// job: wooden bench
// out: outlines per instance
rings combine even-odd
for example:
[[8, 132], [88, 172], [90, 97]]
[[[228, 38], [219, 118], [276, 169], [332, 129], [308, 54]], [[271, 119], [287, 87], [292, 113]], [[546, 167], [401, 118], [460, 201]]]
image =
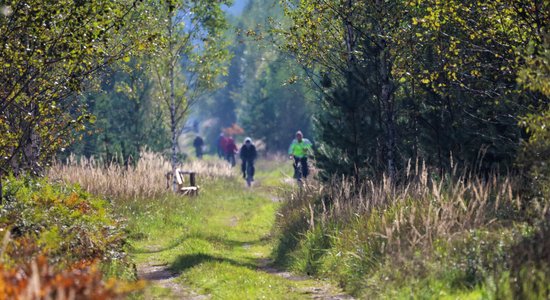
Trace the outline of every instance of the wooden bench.
[[[178, 186], [178, 192], [184, 195], [197, 196], [199, 192], [200, 187], [196, 183], [196, 172], [190, 171], [183, 171], [178, 168], [176, 171], [176, 182]], [[171, 185], [172, 181], [172, 172], [166, 173], [167, 183], [167, 189], [169, 189]], [[189, 175], [189, 184], [187, 187], [185, 184], [185, 175]]]

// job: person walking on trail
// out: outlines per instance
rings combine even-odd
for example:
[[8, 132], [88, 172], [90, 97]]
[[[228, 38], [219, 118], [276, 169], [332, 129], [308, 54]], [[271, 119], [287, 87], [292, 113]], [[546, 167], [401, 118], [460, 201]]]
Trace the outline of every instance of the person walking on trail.
[[217, 142], [217, 146], [218, 154], [219, 158], [222, 158], [226, 159], [226, 153], [225, 151], [227, 143], [227, 139], [224, 134], [225, 133], [221, 132]]
[[247, 137], [244, 142], [240, 150], [240, 158], [242, 162], [241, 167], [244, 179], [247, 179], [247, 174], [247, 170], [249, 170], [250, 174], [248, 174], [250, 177], [250, 181], [253, 181], [255, 169], [254, 166], [254, 162], [257, 156], [257, 153], [255, 145], [252, 142], [251, 138]]
[[197, 135], [193, 142], [193, 145], [195, 149], [197, 158], [200, 159], [202, 159], [203, 154], [203, 150], [204, 142], [202, 138], [198, 135]]
[[[301, 181], [301, 179], [298, 175], [298, 172], [301, 171], [301, 177], [307, 178], [309, 171], [307, 159], [308, 155], [312, 150], [312, 143], [308, 139], [304, 138], [301, 131], [296, 131], [296, 138], [292, 142], [288, 150], [289, 157], [294, 159], [294, 177]], [[298, 167], [301, 163], [301, 170], [298, 170]]]
[[236, 163], [235, 158], [235, 154], [238, 150], [238, 149], [233, 138], [231, 136], [227, 138], [226, 148], [225, 149], [226, 157], [227, 161], [231, 164], [232, 167], [234, 167]]

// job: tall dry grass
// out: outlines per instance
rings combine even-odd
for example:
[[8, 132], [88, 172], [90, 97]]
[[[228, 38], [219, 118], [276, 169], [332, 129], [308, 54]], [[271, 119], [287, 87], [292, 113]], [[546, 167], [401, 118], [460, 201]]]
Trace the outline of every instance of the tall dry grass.
[[[136, 165], [127, 167], [115, 162], [107, 163], [90, 158], [72, 156], [64, 162], [56, 162], [48, 171], [48, 178], [52, 180], [78, 184], [85, 190], [93, 194], [121, 200], [144, 199], [155, 198], [172, 192], [167, 186], [166, 173], [171, 171], [170, 162], [160, 154], [147, 151], [142, 151]], [[201, 161], [186, 162], [179, 167], [183, 170], [196, 171], [198, 184], [205, 180], [218, 177], [233, 177], [232, 168], [224, 161], [217, 160]]]
[[[548, 259], [550, 251], [549, 235], [550, 205], [548, 200], [526, 197], [519, 194], [521, 181], [513, 176], [468, 173], [440, 175], [421, 165], [416, 168], [403, 171], [398, 185], [385, 178], [374, 180], [366, 179], [359, 184], [347, 178], [335, 178], [330, 182], [322, 184], [311, 179], [301, 188], [290, 191], [277, 217], [278, 244], [274, 254], [277, 262], [306, 273], [330, 278], [338, 282], [349, 292], [367, 299], [377, 298], [392, 299], [412, 295], [428, 299], [441, 297], [441, 291], [452, 294], [456, 290], [477, 288], [497, 299], [548, 299], [550, 292], [548, 281], [550, 270]], [[435, 288], [426, 288], [426, 283], [437, 284]]]
[[[352, 223], [360, 223], [362, 228], [356, 237], [364, 241], [372, 241], [376, 240], [381, 252], [397, 254], [408, 249], [430, 249], [436, 241], [450, 241], [467, 231], [488, 226], [497, 226], [521, 219], [542, 220], [549, 214], [549, 204], [534, 201], [524, 202], [515, 192], [516, 183], [512, 177], [495, 175], [481, 177], [466, 173], [462, 175], [450, 174], [442, 178], [432, 175], [424, 165], [414, 170], [407, 170], [403, 175], [404, 181], [399, 184], [393, 184], [386, 176], [379, 181], [366, 180], [358, 184], [346, 178], [335, 178], [329, 183], [322, 184], [311, 180], [303, 188], [294, 190], [286, 197], [290, 201], [282, 208], [281, 215], [286, 216], [295, 215], [297, 211], [302, 211], [302, 217], [311, 229], [317, 226]], [[285, 217], [279, 219], [280, 226], [285, 228]]]

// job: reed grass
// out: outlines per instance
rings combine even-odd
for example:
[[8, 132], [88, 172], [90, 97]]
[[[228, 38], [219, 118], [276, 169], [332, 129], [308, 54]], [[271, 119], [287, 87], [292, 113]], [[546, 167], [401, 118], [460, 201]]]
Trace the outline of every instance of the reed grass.
[[[118, 200], [130, 200], [159, 198], [172, 192], [167, 186], [167, 179], [166, 174], [171, 171], [171, 163], [160, 154], [147, 151], [142, 151], [135, 165], [125, 166], [114, 161], [106, 162], [92, 158], [70, 156], [66, 161], [55, 163], [48, 171], [47, 175], [50, 180], [76, 184], [80, 185], [83, 189], [90, 193]], [[186, 162], [180, 165], [179, 169], [197, 172], [199, 185], [202, 180], [208, 180], [214, 178], [232, 177], [234, 174], [230, 166], [224, 161], [215, 159], [207, 161], [197, 160]]]
[[[526, 233], [534, 230], [548, 218], [550, 208], [548, 202], [522, 198], [517, 192], [519, 183], [514, 177], [495, 174], [485, 175], [455, 171], [442, 176], [431, 171], [424, 165], [404, 170], [398, 184], [385, 177], [378, 180], [366, 179], [360, 183], [344, 177], [334, 178], [329, 182], [323, 183], [310, 179], [303, 187], [287, 192], [276, 222], [279, 244], [274, 254], [280, 264], [310, 274], [329, 277], [339, 282], [350, 293], [367, 297], [394, 297], [388, 291], [419, 280], [423, 276], [435, 282], [444, 274], [450, 279], [442, 285], [474, 286], [485, 283], [489, 275], [506, 269], [516, 258], [509, 255], [512, 248]], [[388, 286], [393, 279], [394, 286]], [[373, 276], [380, 276], [375, 281]]]
[[376, 219], [376, 225], [370, 223], [369, 234], [381, 237], [385, 240], [386, 248], [401, 248], [404, 242], [413, 248], [424, 245], [429, 246], [437, 239], [451, 240], [454, 236], [462, 232], [500, 222], [521, 218], [520, 213], [532, 212], [541, 220], [549, 211], [548, 203], [531, 202], [523, 203], [519, 195], [514, 194], [514, 179], [494, 174], [485, 178], [466, 174], [459, 176], [450, 175], [440, 179], [434, 178], [424, 166], [414, 174], [407, 174], [404, 182], [398, 185], [391, 182], [390, 178], [384, 177], [380, 181], [366, 180], [359, 184], [345, 178], [333, 178], [330, 183], [324, 184], [311, 180], [301, 189], [294, 189], [287, 197], [292, 202], [299, 202], [287, 205], [292, 208], [300, 206], [307, 211], [309, 228], [315, 227], [315, 222], [327, 222], [331, 220], [340, 223], [356, 219]]

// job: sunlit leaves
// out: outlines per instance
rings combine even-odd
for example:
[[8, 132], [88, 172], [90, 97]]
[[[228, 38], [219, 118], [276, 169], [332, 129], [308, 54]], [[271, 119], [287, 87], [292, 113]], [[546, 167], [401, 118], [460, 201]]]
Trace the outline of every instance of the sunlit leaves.
[[518, 81], [524, 87], [531, 90], [540, 92], [550, 98], [550, 32], [546, 32], [543, 38], [543, 42], [540, 46], [532, 42], [528, 46], [526, 51], [525, 64], [519, 72]]
[[[520, 116], [537, 108], [538, 103], [548, 101], [525, 90], [542, 91], [548, 90], [547, 46], [543, 46], [542, 38], [546, 33], [550, 10], [548, 1], [471, 0], [372, 1], [327, 1], [315, 0], [283, 1], [290, 25], [282, 24], [278, 34], [286, 41], [285, 49], [294, 54], [303, 65], [314, 74], [328, 73], [333, 78], [343, 78], [349, 65], [367, 66], [369, 61], [379, 60], [378, 67], [387, 64], [395, 98], [387, 105], [379, 94], [370, 109], [381, 111], [395, 109], [400, 127], [401, 137], [417, 156], [424, 149], [430, 157], [437, 146], [437, 153], [452, 152], [465, 161], [474, 159], [480, 147], [490, 147], [494, 160], [512, 160], [522, 138], [517, 123]], [[365, 79], [363, 85], [370, 92], [380, 91], [384, 86], [384, 81]], [[489, 134], [480, 134], [480, 128], [489, 128]], [[391, 121], [387, 118], [380, 122], [382, 128]], [[407, 136], [414, 133], [414, 138], [407, 142]], [[375, 73], [372, 68], [361, 73]], [[368, 96], [364, 96], [363, 101], [369, 101]], [[337, 108], [325, 107], [326, 111]], [[404, 144], [400, 149], [408, 149]]]
[[141, 24], [134, 14], [138, 9], [138, 3], [131, 0], [107, 1], [77, 1], [67, 0], [48, 2], [33, 0], [12, 0], [3, 2], [2, 16], [0, 16], [0, 67], [0, 83], [2, 87], [0, 94], [0, 115], [2, 130], [10, 133], [0, 135], [0, 171], [4, 173], [10, 171], [20, 172], [26, 170], [39, 171], [56, 150], [64, 146], [71, 141], [74, 132], [84, 129], [85, 118], [79, 118], [84, 112], [85, 107], [79, 107], [74, 98], [83, 90], [85, 82], [105, 66], [131, 54], [130, 50], [134, 47], [133, 41], [137, 38], [146, 37], [148, 31], [137, 31], [129, 27], [137, 28]]
[[450, 90], [439, 88], [439, 82], [445, 81], [455, 88], [462, 88], [472, 91], [485, 89], [484, 95], [491, 97], [498, 97], [504, 95], [504, 91], [490, 87], [487, 83], [493, 82], [500, 82], [507, 85], [508, 90], [513, 90], [516, 73], [523, 62], [521, 54], [532, 39], [539, 39], [535, 22], [523, 16], [526, 11], [544, 10], [529, 1], [517, 1], [513, 3], [509, 1], [448, 1], [428, 0], [426, 1], [411, 1], [409, 5], [412, 13], [412, 31], [421, 43], [412, 47], [413, 56], [421, 55], [429, 50], [434, 59], [424, 66], [418, 64], [422, 62], [410, 65], [414, 69], [425, 69], [440, 73], [439, 80], [435, 81], [428, 77], [417, 74], [424, 83], [429, 80], [433, 89], [442, 94], [448, 94]]

